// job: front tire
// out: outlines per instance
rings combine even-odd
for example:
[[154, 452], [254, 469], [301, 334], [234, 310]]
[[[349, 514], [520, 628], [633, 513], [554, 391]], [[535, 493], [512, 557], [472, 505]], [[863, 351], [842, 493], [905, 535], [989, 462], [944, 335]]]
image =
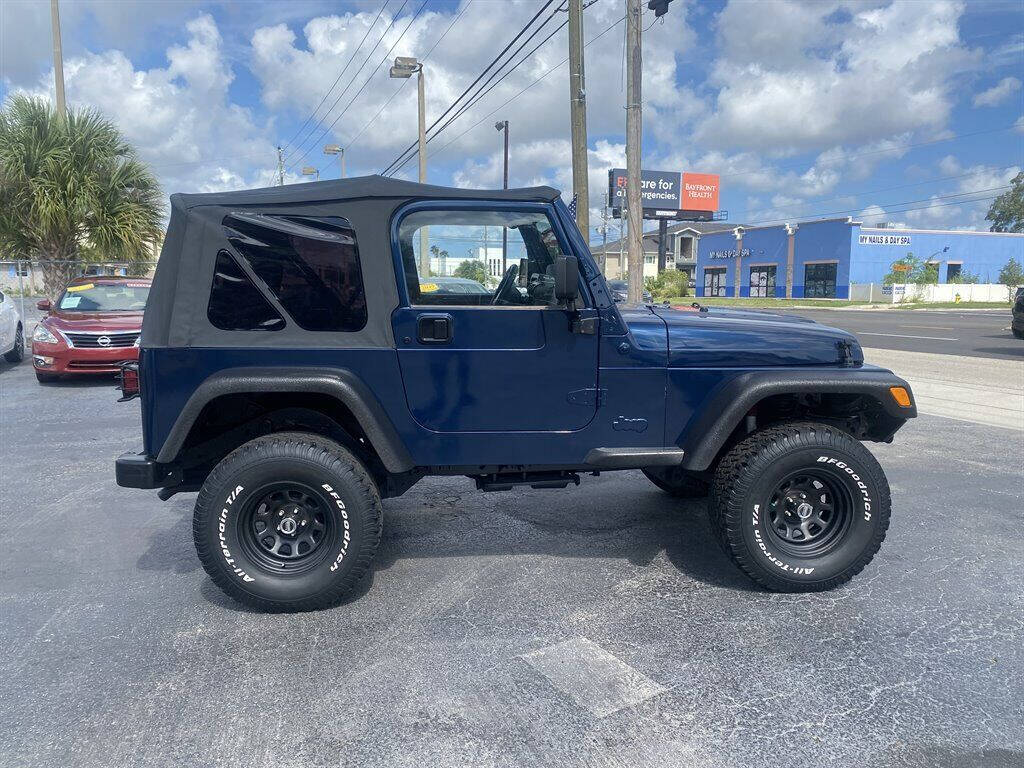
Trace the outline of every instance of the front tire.
[[764, 588], [781, 592], [827, 591], [848, 581], [870, 562], [884, 539], [890, 520], [890, 490], [882, 469], [872, 454], [852, 436], [831, 426], [814, 423], [792, 423], [765, 429], [740, 442], [723, 457], [716, 470], [709, 513], [724, 549], [742, 571]]
[[8, 352], [4, 354], [4, 358], [7, 362], [14, 363], [19, 363], [24, 359], [25, 353], [25, 346], [23, 328], [20, 323], [16, 329], [15, 339], [13, 348]]
[[198, 556], [212, 581], [234, 600], [259, 610], [281, 612], [314, 610], [334, 606], [350, 594], [366, 572], [376, 552], [382, 529], [381, 501], [375, 483], [360, 461], [336, 442], [317, 435], [302, 433], [276, 433], [249, 441], [221, 460], [207, 479], [198, 496], [194, 512], [193, 531]]

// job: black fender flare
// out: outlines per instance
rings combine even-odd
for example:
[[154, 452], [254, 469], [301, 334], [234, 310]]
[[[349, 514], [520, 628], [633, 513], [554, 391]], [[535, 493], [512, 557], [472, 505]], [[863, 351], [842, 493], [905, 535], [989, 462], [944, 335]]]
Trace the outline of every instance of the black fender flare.
[[[895, 423], [890, 435], [907, 419], [916, 417], [917, 411], [909, 384], [888, 370], [877, 368], [852, 368], [848, 369], [793, 371], [749, 371], [728, 380], [709, 394], [687, 427], [681, 444], [685, 457], [681, 465], [688, 470], [701, 471], [708, 469], [731, 434], [750, 410], [760, 401], [770, 396], [784, 394], [820, 394], [833, 393], [867, 395], [876, 399]], [[902, 408], [893, 398], [889, 387], [904, 387], [911, 396], [911, 406]]]
[[220, 396], [247, 393], [297, 392], [323, 394], [337, 399], [352, 412], [387, 470], [393, 473], [407, 472], [415, 466], [412, 459], [380, 402], [359, 376], [347, 369], [324, 367], [294, 368], [246, 368], [224, 369], [212, 375], [201, 383], [192, 394], [179, 414], [156, 458], [159, 463], [171, 463], [175, 460], [196, 419], [208, 403]]

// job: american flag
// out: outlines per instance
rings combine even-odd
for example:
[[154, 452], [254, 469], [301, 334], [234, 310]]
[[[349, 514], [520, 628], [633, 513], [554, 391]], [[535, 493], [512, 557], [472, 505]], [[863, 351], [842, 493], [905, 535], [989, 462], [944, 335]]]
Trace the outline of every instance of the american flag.
[[574, 220], [576, 219], [577, 215], [577, 197], [578, 196], [574, 195], [571, 202], [568, 206], [568, 210]]

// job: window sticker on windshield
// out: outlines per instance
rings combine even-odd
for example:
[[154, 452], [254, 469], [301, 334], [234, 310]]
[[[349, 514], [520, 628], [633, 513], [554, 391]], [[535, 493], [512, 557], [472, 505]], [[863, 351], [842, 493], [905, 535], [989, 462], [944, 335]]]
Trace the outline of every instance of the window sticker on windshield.
[[126, 285], [127, 287], [136, 288], [146, 288], [150, 287], [148, 283], [134, 282], [127, 282]]
[[66, 296], [60, 305], [62, 309], [73, 309], [77, 308], [82, 298], [78, 296]]
[[434, 283], [422, 283], [420, 286], [421, 293], [426, 293], [435, 292], [439, 290], [439, 286]]
[[87, 290], [91, 289], [95, 287], [95, 285], [91, 283], [86, 284], [71, 286], [66, 287], [67, 292], [78, 292]]

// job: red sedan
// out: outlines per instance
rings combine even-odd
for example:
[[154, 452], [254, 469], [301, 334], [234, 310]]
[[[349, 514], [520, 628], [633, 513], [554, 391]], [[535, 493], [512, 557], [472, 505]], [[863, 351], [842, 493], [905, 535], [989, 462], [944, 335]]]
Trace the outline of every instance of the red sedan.
[[138, 360], [138, 348], [144, 311], [151, 284], [149, 279], [114, 277], [81, 277], [72, 280], [56, 303], [44, 300], [38, 302], [36, 307], [48, 313], [37, 326], [32, 338], [32, 357], [37, 378], [41, 382], [50, 381], [62, 375], [79, 374], [108, 374], [118, 372], [120, 363]]

